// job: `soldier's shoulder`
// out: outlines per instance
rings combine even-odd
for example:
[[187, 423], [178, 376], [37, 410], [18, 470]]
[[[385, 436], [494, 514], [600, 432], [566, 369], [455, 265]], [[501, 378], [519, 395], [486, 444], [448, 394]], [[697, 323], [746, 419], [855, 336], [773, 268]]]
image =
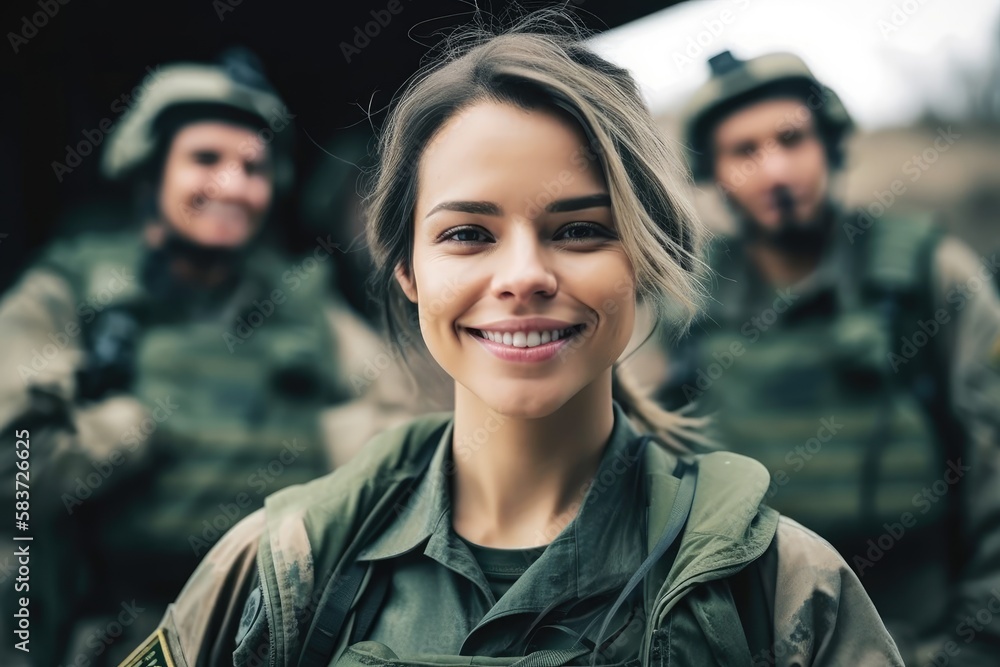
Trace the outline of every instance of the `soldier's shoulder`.
[[72, 263], [82, 257], [113, 255], [134, 252], [142, 247], [142, 236], [136, 229], [123, 229], [112, 231], [81, 232], [72, 235], [58, 238], [49, 243], [39, 256], [47, 261]]
[[809, 657], [821, 651], [826, 653], [829, 664], [856, 664], [903, 665], [898, 652], [860, 581], [841, 555], [823, 538], [787, 517], [780, 517], [776, 536], [777, 556], [777, 578], [775, 584], [775, 649], [788, 658], [788, 664], [813, 664]]
[[789, 569], [814, 564], [821, 567], [839, 570], [847, 567], [846, 562], [831, 544], [818, 534], [792, 519], [783, 515], [779, 519], [776, 536], [779, 559], [785, 563]]
[[963, 240], [950, 234], [942, 235], [934, 255], [934, 268], [940, 289], [945, 290], [965, 285], [967, 292], [978, 291], [984, 282], [988, 285], [1000, 272], [1000, 263], [997, 252], [981, 255]]
[[142, 238], [135, 229], [117, 231], [85, 232], [54, 240], [40, 252], [31, 267], [56, 272], [72, 280], [83, 280], [95, 267], [112, 266], [129, 272], [133, 271], [137, 258], [142, 254]]
[[[863, 590], [859, 578], [842, 555], [826, 540], [816, 533], [786, 516], [780, 516], [775, 538], [778, 558], [777, 587], [779, 594], [785, 598], [785, 608], [798, 609], [810, 601], [823, 600], [834, 606], [844, 605], [849, 606], [856, 600], [856, 592]], [[869, 604], [867, 597], [862, 594], [865, 602]]]

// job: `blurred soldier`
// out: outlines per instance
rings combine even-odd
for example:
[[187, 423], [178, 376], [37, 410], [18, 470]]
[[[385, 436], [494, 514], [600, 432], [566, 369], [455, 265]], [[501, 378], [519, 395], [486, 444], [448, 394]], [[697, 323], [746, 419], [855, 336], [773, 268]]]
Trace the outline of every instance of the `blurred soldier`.
[[[843, 163], [842, 142], [852, 123], [838, 97], [816, 80], [800, 58], [776, 53], [743, 62], [726, 52], [710, 60], [713, 75], [688, 103], [684, 116], [685, 137], [695, 178], [713, 180], [738, 221], [738, 234], [716, 240], [705, 259], [713, 274], [709, 314], [680, 345], [691, 349], [677, 353], [658, 396], [673, 408], [691, 401], [712, 415], [719, 442], [762, 461], [771, 471], [770, 504], [830, 539], [860, 576], [910, 665], [945, 659], [951, 664], [985, 664], [979, 656], [1000, 656], [1000, 622], [984, 625], [980, 609], [1000, 610], [1000, 484], [998, 462], [1000, 303], [990, 277], [997, 269], [996, 256], [981, 258], [922, 216], [898, 217], [883, 208], [878, 216], [841, 209], [830, 185]], [[935, 141], [954, 141], [945, 131]]]
[[[333, 247], [319, 238], [313, 252], [297, 262], [283, 257], [266, 241], [265, 221], [276, 195], [287, 190], [291, 176], [291, 115], [264, 79], [249, 54], [236, 53], [222, 66], [179, 64], [161, 68], [145, 86], [145, 94], [109, 137], [102, 167], [107, 177], [132, 179], [140, 208], [141, 231], [86, 235], [54, 244], [0, 303], [0, 338], [5, 346], [0, 389], [0, 424], [29, 433], [30, 447], [30, 606], [32, 625], [30, 664], [116, 664], [159, 619], [203, 554], [230, 526], [262, 505], [266, 494], [320, 475], [401, 414], [387, 409], [404, 401], [395, 363], [371, 331], [329, 289]], [[14, 446], [2, 459], [5, 480], [13, 486]], [[335, 438], [332, 453], [323, 447], [322, 427]]]

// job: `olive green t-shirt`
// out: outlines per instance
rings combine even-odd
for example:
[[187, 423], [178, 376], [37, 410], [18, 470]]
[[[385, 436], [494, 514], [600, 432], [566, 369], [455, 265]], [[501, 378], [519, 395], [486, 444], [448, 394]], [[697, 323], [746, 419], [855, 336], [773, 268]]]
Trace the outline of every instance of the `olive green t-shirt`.
[[481, 569], [494, 596], [498, 601], [513, 584], [543, 552], [543, 548], [529, 549], [500, 549], [475, 544], [460, 537]]
[[[519, 656], [541, 649], [578, 647], [594, 641], [607, 611], [646, 556], [646, 501], [638, 437], [616, 404], [614, 426], [594, 481], [580, 492], [580, 508], [573, 519], [551, 528], [551, 542], [542, 549], [502, 550], [471, 545], [453, 532], [451, 511], [452, 427], [443, 436], [426, 475], [411, 497], [402, 502], [395, 517], [382, 534], [360, 552], [358, 561], [373, 563], [372, 575], [356, 599], [363, 602], [377, 577], [387, 578], [384, 594], [368, 631], [355, 639], [381, 642], [401, 658], [422, 655]], [[641, 605], [629, 603], [617, 611], [604, 636], [604, 658], [620, 663], [637, 656], [644, 622]], [[582, 632], [585, 643], [576, 643]]]

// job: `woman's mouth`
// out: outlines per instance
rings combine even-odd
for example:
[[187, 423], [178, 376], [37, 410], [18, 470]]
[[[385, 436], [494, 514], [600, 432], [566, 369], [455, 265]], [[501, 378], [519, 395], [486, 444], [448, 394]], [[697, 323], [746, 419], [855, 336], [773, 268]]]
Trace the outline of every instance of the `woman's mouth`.
[[536, 348], [554, 344], [576, 336], [586, 328], [586, 324], [579, 324], [560, 329], [522, 331], [510, 332], [493, 331], [481, 329], [467, 328], [471, 335], [499, 346], [513, 349], [522, 348]]

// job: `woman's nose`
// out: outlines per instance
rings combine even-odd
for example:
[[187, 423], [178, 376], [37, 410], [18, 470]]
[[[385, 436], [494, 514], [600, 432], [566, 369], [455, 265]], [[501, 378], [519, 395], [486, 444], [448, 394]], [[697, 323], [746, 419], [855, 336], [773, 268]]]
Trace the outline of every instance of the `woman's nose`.
[[554, 295], [558, 286], [557, 278], [551, 266], [551, 257], [549, 251], [539, 239], [536, 230], [532, 229], [528, 230], [520, 230], [507, 239], [497, 255], [497, 269], [494, 279], [494, 292], [498, 298], [527, 301], [536, 295], [546, 297]]

